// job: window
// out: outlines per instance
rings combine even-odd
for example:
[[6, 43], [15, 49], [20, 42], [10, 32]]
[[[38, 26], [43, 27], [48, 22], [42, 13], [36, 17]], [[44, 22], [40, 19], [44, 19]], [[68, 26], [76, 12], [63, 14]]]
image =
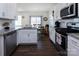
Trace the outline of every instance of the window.
[[39, 28], [41, 26], [41, 22], [42, 18], [41, 16], [32, 16], [30, 17], [31, 19], [31, 26], [34, 27]]
[[19, 19], [15, 20], [15, 27], [20, 28], [22, 24], [21, 22], [22, 20], [22, 16], [18, 16], [18, 18]]

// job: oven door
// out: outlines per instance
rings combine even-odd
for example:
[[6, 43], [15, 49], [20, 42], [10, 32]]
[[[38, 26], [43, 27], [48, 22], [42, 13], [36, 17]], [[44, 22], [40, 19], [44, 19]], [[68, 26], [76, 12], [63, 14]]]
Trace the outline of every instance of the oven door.
[[63, 35], [56, 32], [56, 37], [55, 41], [56, 39], [56, 44], [60, 46], [62, 49], [66, 50], [67, 48], [67, 35]]
[[60, 34], [56, 32], [56, 44], [57, 42], [60, 46], [62, 41], [61, 38], [62, 40], [61, 35], [62, 34]]
[[61, 41], [62, 39], [61, 46], [64, 50], [67, 50], [67, 35], [61, 35]]

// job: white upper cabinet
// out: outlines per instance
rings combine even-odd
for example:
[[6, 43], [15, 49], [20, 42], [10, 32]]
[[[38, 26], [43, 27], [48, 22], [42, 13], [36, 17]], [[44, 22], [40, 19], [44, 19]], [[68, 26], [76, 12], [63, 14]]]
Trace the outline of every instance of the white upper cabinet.
[[16, 13], [16, 4], [14, 3], [9, 3], [7, 4], [6, 5], [5, 14], [5, 18], [14, 19], [15, 19]]
[[0, 18], [4, 18], [4, 3], [0, 3]]
[[0, 18], [7, 19], [15, 19], [16, 15], [16, 3], [0, 3]]
[[79, 2], [78, 4], [78, 18], [79, 16]]

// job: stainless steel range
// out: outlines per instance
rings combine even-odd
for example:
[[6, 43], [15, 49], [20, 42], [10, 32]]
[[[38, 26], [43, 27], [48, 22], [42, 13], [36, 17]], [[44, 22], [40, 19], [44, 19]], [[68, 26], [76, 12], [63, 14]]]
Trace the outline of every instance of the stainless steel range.
[[55, 36], [56, 47], [57, 49], [61, 55], [67, 55], [67, 39], [68, 41], [67, 37], [67, 33], [78, 33], [79, 31], [79, 30], [74, 29], [70, 28], [56, 28], [55, 31], [56, 31]]

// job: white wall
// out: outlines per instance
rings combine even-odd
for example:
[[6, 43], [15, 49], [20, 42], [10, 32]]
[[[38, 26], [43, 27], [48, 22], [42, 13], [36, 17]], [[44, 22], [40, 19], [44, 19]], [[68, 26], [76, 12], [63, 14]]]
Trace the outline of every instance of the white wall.
[[[37, 16], [48, 17], [48, 12], [46, 11], [32, 11], [28, 12], [18, 12], [18, 15], [20, 15], [24, 16], [24, 19], [22, 19], [22, 25], [23, 27], [27, 25], [30, 25], [30, 16]], [[43, 18], [42, 20], [42, 26], [46, 26], [44, 25], [48, 24], [48, 21], [43, 21]]]

